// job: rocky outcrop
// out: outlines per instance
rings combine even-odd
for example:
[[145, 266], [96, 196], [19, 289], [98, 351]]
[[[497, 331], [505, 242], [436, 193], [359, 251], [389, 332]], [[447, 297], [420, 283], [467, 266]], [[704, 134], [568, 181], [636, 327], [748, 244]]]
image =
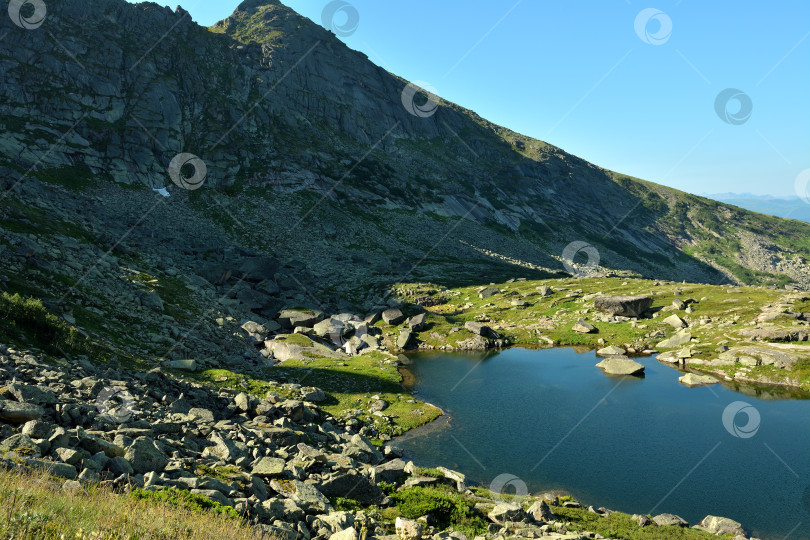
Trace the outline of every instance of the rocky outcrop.
[[594, 299], [594, 307], [598, 310], [614, 315], [629, 317], [639, 317], [651, 307], [653, 303], [653, 299], [648, 296], [614, 296], [610, 297], [599, 297]]
[[[687, 244], [698, 250], [717, 234], [699, 216], [708, 211], [719, 218], [722, 232], [739, 240], [755, 229], [761, 245], [784, 262], [773, 269], [810, 284], [810, 276], [795, 254], [809, 256], [757, 221], [758, 215], [608, 172], [548, 144], [509, 131], [437, 96], [430, 115], [419, 115], [402, 100], [413, 87], [338, 40], [334, 34], [278, 2], [242, 2], [230, 17], [208, 29], [195, 24], [185, 10], [114, 0], [65, 0], [49, 5], [42, 29], [25, 30], [4, 16], [0, 22], [3, 85], [0, 102], [0, 182], [22, 196], [42, 179], [97, 187], [130, 186], [131, 194], [185, 201], [186, 182], [169, 178], [170, 166], [181, 152], [192, 157], [185, 164], [205, 164], [201, 189], [211, 197], [212, 213], [245, 231], [270, 231], [272, 245], [329, 274], [345, 256], [357, 258], [357, 276], [391, 284], [433, 247], [433, 239], [449, 234], [442, 247], [447, 259], [430, 270], [440, 277], [478, 278], [494, 264], [487, 252], [541, 271], [563, 271], [563, 251], [574, 237], [593, 246], [616, 270], [632, 270], [643, 275], [704, 282], [724, 281], [724, 273], [677, 247]], [[276, 286], [277, 269], [258, 258], [255, 264], [233, 269], [224, 261], [205, 261], [206, 274], [215, 282], [232, 277], [244, 280], [233, 296], [249, 306], [265, 307]], [[138, 306], [162, 314], [167, 299], [154, 290], [138, 294]], [[772, 266], [760, 250], [747, 250], [734, 263], [763, 270]], [[324, 195], [319, 219], [305, 222], [306, 231], [288, 230], [308, 215], [308, 197]], [[273, 201], [274, 213], [233, 200], [237, 196]], [[604, 223], [618, 223], [622, 242], [604, 236]], [[794, 224], [785, 229], [798, 238], [809, 235], [810, 227]], [[102, 189], [94, 203], [109, 201], [112, 192]], [[420, 151], [423, 143], [438, 147], [438, 153]], [[362, 248], [371, 237], [381, 250]], [[461, 225], [448, 231], [446, 219], [458, 220]], [[174, 215], [184, 214], [183, 203], [175, 204]], [[319, 245], [312, 249], [298, 249], [305, 243]], [[25, 173], [27, 186], [17, 185]], [[362, 291], [365, 279], [354, 283]], [[351, 161], [365, 154], [362, 164]]]

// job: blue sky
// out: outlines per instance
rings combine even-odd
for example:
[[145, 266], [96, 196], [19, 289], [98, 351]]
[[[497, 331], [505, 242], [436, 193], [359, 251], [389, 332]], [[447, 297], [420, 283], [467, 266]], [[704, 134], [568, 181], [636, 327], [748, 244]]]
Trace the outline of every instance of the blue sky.
[[[547, 141], [600, 166], [695, 193], [740, 192], [793, 196], [797, 176], [810, 165], [810, 3], [803, 0], [773, 2], [666, 0], [649, 3], [636, 0], [508, 0], [502, 1], [348, 0], [360, 17], [356, 32], [342, 39], [351, 47], [365, 52], [372, 61], [407, 79], [425, 81], [437, 89], [439, 95], [510, 129]], [[240, 2], [232, 0], [190, 0], [183, 5], [201, 25], [209, 25], [229, 15]], [[327, 0], [285, 0], [285, 4], [320, 24]], [[715, 103], [718, 95], [729, 87], [745, 94], [720, 104], [719, 113]], [[751, 116], [740, 110], [742, 101], [751, 100]]]

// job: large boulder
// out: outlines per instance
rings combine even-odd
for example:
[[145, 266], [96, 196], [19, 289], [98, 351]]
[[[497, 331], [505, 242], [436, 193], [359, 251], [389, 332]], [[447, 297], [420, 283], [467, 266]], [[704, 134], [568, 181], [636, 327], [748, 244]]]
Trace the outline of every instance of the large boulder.
[[663, 322], [667, 324], [676, 329], [679, 329], [687, 327], [687, 323], [676, 314], [673, 314], [663, 320]]
[[529, 515], [522, 509], [520, 505], [509, 503], [502, 503], [495, 506], [488, 514], [488, 518], [495, 523], [499, 524], [503, 524], [506, 522], [521, 522], [528, 521]]
[[613, 315], [629, 317], [639, 317], [652, 306], [653, 302], [652, 298], [648, 296], [616, 296], [606, 297], [597, 297], [594, 301], [594, 307], [598, 310]]
[[231, 440], [217, 431], [213, 431], [208, 439], [215, 444], [206, 448], [203, 452], [203, 457], [211, 456], [215, 457], [227, 463], [232, 463], [244, 455], [244, 452]]
[[382, 316], [383, 321], [388, 325], [398, 325], [403, 322], [406, 318], [402, 311], [397, 308], [391, 308], [383, 311]]
[[500, 293], [502, 291], [496, 287], [486, 287], [479, 292], [479, 299], [485, 299], [491, 297]]
[[168, 459], [151, 438], [142, 436], [135, 439], [133, 443], [127, 448], [124, 458], [129, 462], [135, 472], [141, 474], [153, 471], [161, 472], [168, 463]]
[[585, 334], [590, 333], [595, 333], [598, 331], [596, 327], [583, 319], [579, 319], [572, 327], [572, 331], [579, 333]]
[[740, 523], [728, 518], [708, 515], [704, 518], [696, 527], [716, 535], [720, 535], [731, 534], [739, 536], [745, 536], [745, 531]]
[[604, 359], [595, 366], [599, 368], [603, 369], [605, 373], [612, 375], [642, 375], [645, 369], [643, 365], [625, 356], [613, 356]]
[[485, 338], [494, 339], [500, 339], [500, 335], [488, 326], [478, 322], [471, 321], [467, 321], [464, 325], [465, 329], [466, 329], [472, 333], [481, 336]]
[[401, 331], [397, 339], [396, 344], [397, 348], [403, 350], [413, 348], [414, 344], [413, 332], [410, 328], [406, 328]]
[[22, 403], [0, 399], [0, 421], [7, 423], [18, 424], [23, 424], [29, 421], [39, 419], [43, 416], [44, 412], [39, 406], [31, 403]]
[[375, 467], [371, 469], [371, 477], [374, 482], [384, 481], [392, 484], [398, 482], [405, 474], [406, 461], [398, 458]]
[[20, 433], [21, 434], [15, 434], [0, 442], [0, 452], [15, 452], [22, 455], [34, 455], [40, 453], [40, 447], [31, 438], [24, 434]]
[[283, 497], [292, 500], [305, 511], [311, 513], [327, 513], [332, 510], [328, 499], [313, 485], [296, 480], [271, 480], [270, 487]]
[[552, 511], [550, 507], [546, 501], [542, 500], [534, 502], [529, 508], [528, 512], [536, 522], [547, 522], [556, 520], [557, 516]]
[[263, 457], [253, 468], [251, 472], [252, 475], [263, 478], [271, 478], [283, 475], [284, 471], [285, 462], [282, 458], [267, 457]]
[[679, 516], [667, 513], [663, 513], [653, 517], [652, 520], [657, 526], [671, 526], [688, 527], [689, 523], [685, 520]]
[[8, 386], [8, 391], [16, 398], [18, 402], [31, 403], [36, 405], [51, 404], [57, 403], [57, 396], [53, 391], [47, 388], [16, 383], [13, 383]]

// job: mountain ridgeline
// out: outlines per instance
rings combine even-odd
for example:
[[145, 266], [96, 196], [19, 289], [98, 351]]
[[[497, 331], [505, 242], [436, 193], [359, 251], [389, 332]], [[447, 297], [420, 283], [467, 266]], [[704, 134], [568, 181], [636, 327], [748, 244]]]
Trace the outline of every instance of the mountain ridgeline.
[[[553, 275], [564, 273], [563, 252], [573, 242], [592, 244], [599, 257], [584, 265], [584, 270], [695, 282], [809, 285], [810, 225], [761, 215], [606, 170], [553, 146], [497, 126], [458, 105], [418, 92], [409, 108], [406, 81], [373, 64], [363, 53], [347, 48], [334, 34], [275, 1], [244, 1], [231, 16], [208, 29], [195, 24], [185, 10], [114, 0], [64, 0], [48, 4], [47, 16], [39, 29], [20, 28], [9, 17], [0, 17], [0, 125], [0, 182], [4, 184], [3, 221], [10, 234], [60, 234], [153, 263], [215, 272], [234, 258], [250, 254], [276, 257], [288, 280], [279, 287], [295, 289], [298, 298], [351, 299], [357, 306], [371, 298], [362, 294], [404, 280], [432, 281], [444, 285], [492, 281], [500, 277]], [[179, 153], [193, 154], [205, 163], [208, 175], [200, 190], [176, 188], [166, 171]], [[164, 198], [150, 190], [167, 187], [171, 196]], [[21, 238], [6, 238], [7, 245], [18, 246]]]

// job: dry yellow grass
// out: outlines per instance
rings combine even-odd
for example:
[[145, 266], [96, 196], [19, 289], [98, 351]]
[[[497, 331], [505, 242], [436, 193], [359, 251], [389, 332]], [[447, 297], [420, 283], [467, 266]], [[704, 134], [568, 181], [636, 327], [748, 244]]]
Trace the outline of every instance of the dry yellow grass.
[[244, 520], [210, 512], [191, 510], [152, 500], [137, 500], [131, 495], [117, 494], [107, 489], [94, 486], [84, 486], [80, 489], [62, 489], [62, 481], [41, 473], [33, 474], [0, 469], [0, 538], [17, 540], [38, 539], [172, 539], [180, 538], [201, 539], [261, 539], [261, 533], [253, 530]]

